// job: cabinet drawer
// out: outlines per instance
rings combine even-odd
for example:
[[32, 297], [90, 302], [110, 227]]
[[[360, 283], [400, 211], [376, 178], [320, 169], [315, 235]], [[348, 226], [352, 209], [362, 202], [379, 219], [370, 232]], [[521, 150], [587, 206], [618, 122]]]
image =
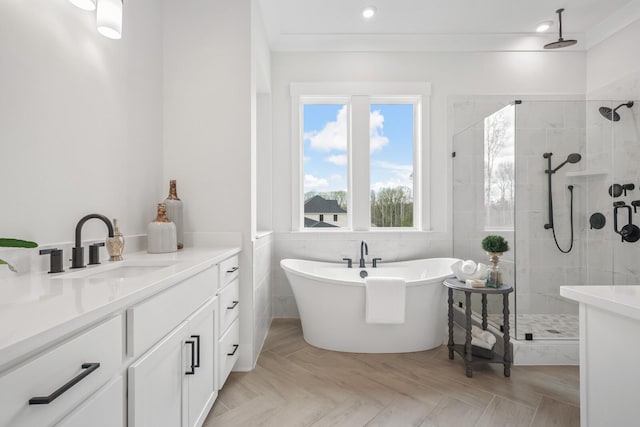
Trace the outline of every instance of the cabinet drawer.
[[219, 330], [222, 335], [237, 317], [238, 319], [239, 309], [239, 280], [236, 279], [219, 293]]
[[219, 368], [220, 368], [219, 375], [220, 382], [217, 388], [221, 389], [239, 357], [239, 320], [235, 320], [228, 330], [220, 339]]
[[[44, 353], [15, 369], [0, 377], [0, 389], [3, 397], [0, 401], [0, 426], [18, 427], [23, 426], [50, 426], [59, 420], [101, 386], [119, 370], [123, 360], [124, 352], [123, 321], [122, 315], [102, 323], [83, 333]], [[49, 403], [29, 404], [36, 397], [49, 398]]]
[[215, 294], [216, 282], [216, 268], [209, 268], [183, 281], [137, 305], [129, 309], [127, 313], [128, 319], [128, 347], [130, 355], [137, 357], [143, 353], [182, 322], [204, 302]]
[[123, 378], [119, 376], [88, 399], [78, 408], [55, 427], [124, 427], [124, 422], [123, 402], [124, 398]]
[[240, 256], [236, 255], [232, 257], [225, 260], [220, 263], [220, 275], [219, 288], [221, 289], [225, 287], [225, 285], [229, 283], [233, 280], [238, 277], [239, 273], [239, 257]]

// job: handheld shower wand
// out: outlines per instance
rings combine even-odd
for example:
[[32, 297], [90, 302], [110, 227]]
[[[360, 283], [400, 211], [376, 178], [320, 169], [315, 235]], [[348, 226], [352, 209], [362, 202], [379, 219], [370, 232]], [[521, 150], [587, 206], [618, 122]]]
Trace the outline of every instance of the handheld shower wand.
[[544, 229], [551, 229], [553, 234], [555, 244], [562, 253], [569, 253], [573, 247], [574, 237], [573, 214], [573, 192], [574, 186], [569, 184], [568, 189], [570, 192], [570, 213], [571, 235], [571, 242], [569, 247], [567, 250], [563, 250], [559, 245], [557, 239], [554, 226], [553, 215], [552, 179], [552, 175], [565, 165], [568, 163], [578, 163], [581, 159], [581, 155], [577, 153], [573, 153], [568, 155], [567, 159], [555, 168], [552, 168], [551, 163], [551, 157], [553, 153], [548, 152], [543, 154], [543, 158], [547, 159], [548, 163], [548, 166], [545, 172], [548, 176], [548, 223], [544, 225]]

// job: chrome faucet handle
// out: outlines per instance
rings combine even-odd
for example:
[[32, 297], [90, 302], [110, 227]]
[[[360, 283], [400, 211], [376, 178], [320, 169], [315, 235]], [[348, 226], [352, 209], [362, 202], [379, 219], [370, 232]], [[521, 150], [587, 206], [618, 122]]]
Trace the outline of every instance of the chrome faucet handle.
[[378, 261], [382, 261], [382, 258], [373, 258], [372, 261], [372, 268], [377, 268], [377, 263]]
[[348, 268], [352, 268], [352, 259], [350, 258], [342, 258], [343, 261], [347, 261], [347, 266]]

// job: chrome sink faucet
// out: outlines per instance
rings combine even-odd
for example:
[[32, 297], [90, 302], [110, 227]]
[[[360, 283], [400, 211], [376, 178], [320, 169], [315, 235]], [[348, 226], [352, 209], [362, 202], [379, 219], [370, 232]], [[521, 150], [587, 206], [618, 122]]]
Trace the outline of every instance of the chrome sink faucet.
[[106, 216], [98, 214], [89, 214], [80, 219], [76, 226], [75, 235], [75, 247], [72, 248], [72, 269], [85, 267], [84, 262], [84, 249], [81, 245], [81, 233], [84, 223], [90, 219], [100, 219], [105, 223], [108, 229], [108, 237], [114, 237], [114, 229], [112, 223]]
[[364, 239], [362, 242], [361, 240], [361, 246], [360, 250], [361, 254], [359, 265], [360, 268], [365, 268], [365, 262], [364, 255], [368, 255], [368, 247], [367, 243]]

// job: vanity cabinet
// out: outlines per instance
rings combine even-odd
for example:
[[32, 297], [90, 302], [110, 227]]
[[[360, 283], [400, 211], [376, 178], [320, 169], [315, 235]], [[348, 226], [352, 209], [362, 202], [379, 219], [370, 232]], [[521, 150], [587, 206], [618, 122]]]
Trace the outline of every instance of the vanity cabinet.
[[120, 305], [70, 336], [42, 345], [41, 350], [25, 359], [16, 359], [9, 370], [0, 373], [0, 427], [86, 427], [141, 427], [145, 426], [198, 427], [202, 426], [223, 384], [238, 358], [239, 334], [239, 301], [238, 256], [227, 256], [239, 252], [230, 248], [221, 261], [186, 265], [183, 269], [174, 269], [172, 277], [156, 279], [161, 290]]
[[219, 336], [219, 341], [218, 388], [221, 389], [237, 361], [239, 357], [239, 282], [239, 256], [234, 256], [222, 262], [220, 265], [218, 297], [219, 305], [218, 313], [220, 329]]
[[164, 425], [191, 427], [202, 425], [217, 395], [215, 371], [216, 362], [215, 327], [217, 307], [217, 298], [212, 298], [200, 309], [129, 367], [129, 382], [128, 386], [129, 406], [129, 427], [153, 427]]
[[124, 400], [124, 383], [122, 377], [118, 376], [89, 398], [68, 416], [55, 427], [125, 427]]
[[0, 377], [0, 388], [2, 397], [0, 401], [0, 427], [22, 427], [47, 426], [57, 422], [104, 384], [118, 372], [123, 361], [124, 349], [122, 316], [117, 316], [65, 341], [54, 348], [39, 355]]

